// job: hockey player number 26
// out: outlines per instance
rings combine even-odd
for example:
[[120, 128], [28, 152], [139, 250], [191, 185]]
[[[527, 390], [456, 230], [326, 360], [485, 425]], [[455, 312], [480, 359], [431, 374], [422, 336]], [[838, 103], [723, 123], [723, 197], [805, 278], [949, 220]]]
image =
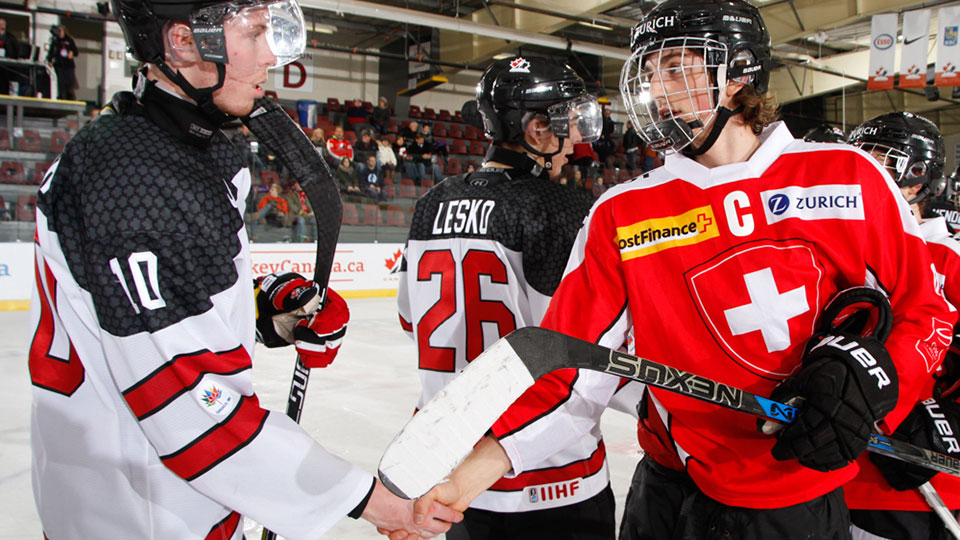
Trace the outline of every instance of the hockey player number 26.
[[[465, 344], [467, 361], [471, 361], [483, 351], [483, 323], [492, 323], [497, 325], [500, 338], [516, 329], [516, 317], [503, 302], [496, 300], [485, 300], [481, 298], [481, 281], [484, 275], [494, 284], [507, 284], [507, 273], [504, 264], [492, 251], [470, 250], [464, 256], [460, 266], [462, 275], [465, 337], [454, 340], [458, 344]], [[457, 313], [457, 267], [451, 250], [425, 251], [418, 262], [417, 281], [430, 281], [438, 274], [440, 278], [440, 296], [420, 320], [416, 330], [419, 353], [420, 368], [437, 371], [451, 372], [455, 370], [456, 349], [447, 347], [435, 347], [430, 345], [430, 338], [439, 326]]]

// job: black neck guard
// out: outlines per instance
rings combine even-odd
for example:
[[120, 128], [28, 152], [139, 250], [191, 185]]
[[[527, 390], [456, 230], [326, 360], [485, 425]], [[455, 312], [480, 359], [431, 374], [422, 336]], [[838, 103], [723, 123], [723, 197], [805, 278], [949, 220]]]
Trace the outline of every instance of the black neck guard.
[[185, 143], [201, 148], [207, 147], [220, 128], [220, 124], [215, 122], [196, 105], [170, 93], [158, 87], [156, 81], [149, 80], [141, 76], [135, 93], [143, 107], [144, 115], [151, 121], [162, 129]]
[[533, 175], [543, 179], [549, 180], [549, 172], [542, 166], [527, 154], [506, 149], [502, 147], [491, 144], [486, 152], [485, 161], [489, 162], [491, 161], [501, 163], [513, 168]]

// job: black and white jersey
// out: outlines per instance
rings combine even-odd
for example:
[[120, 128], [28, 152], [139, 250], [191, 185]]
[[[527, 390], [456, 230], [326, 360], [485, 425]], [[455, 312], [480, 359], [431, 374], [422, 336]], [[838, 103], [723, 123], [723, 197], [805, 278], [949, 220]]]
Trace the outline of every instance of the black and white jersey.
[[[489, 345], [518, 327], [538, 325], [567, 265], [568, 254], [592, 202], [583, 193], [514, 169], [483, 168], [473, 173], [447, 178], [422, 197], [416, 206], [401, 268], [398, 299], [401, 324], [417, 345], [422, 390], [418, 408], [425, 404]], [[594, 496], [609, 484], [605, 456], [598, 428], [546, 460], [526, 468], [532, 472], [503, 479], [473, 501], [472, 507], [501, 512], [529, 511], [568, 505]], [[568, 391], [573, 392], [581, 379], [575, 374], [566, 382]], [[589, 418], [598, 417], [602, 409], [576, 411]]]
[[185, 144], [144, 117], [140, 105], [131, 103], [116, 114], [103, 114], [79, 131], [46, 174], [37, 200], [37, 277], [31, 316], [36, 331], [28, 354], [33, 388], [32, 435], [34, 492], [44, 531], [51, 540], [94, 538], [242, 538], [241, 513], [290, 538], [317, 538], [359, 503], [371, 487], [371, 476], [327, 452], [286, 416], [260, 408], [251, 381], [255, 318], [250, 255], [242, 218], [251, 176], [231, 143], [219, 132], [206, 148]]

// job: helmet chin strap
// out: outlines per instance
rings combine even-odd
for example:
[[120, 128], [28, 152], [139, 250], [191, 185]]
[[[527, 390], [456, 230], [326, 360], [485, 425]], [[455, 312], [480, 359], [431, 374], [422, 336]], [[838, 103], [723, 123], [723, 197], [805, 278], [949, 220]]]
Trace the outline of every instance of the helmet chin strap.
[[225, 113], [213, 102], [213, 93], [222, 87], [225, 81], [225, 67], [223, 63], [216, 62], [218, 81], [216, 85], [199, 89], [193, 86], [182, 74], [179, 70], [175, 72], [165, 63], [158, 66], [165, 76], [175, 84], [194, 101], [207, 118], [218, 125], [222, 125], [236, 118]]
[[529, 152], [545, 159], [543, 169], [550, 171], [552, 168], [552, 158], [561, 152], [564, 146], [565, 138], [563, 137], [558, 137], [558, 147], [556, 151], [551, 153], [544, 153], [534, 149], [527, 141], [524, 137], [521, 142], [522, 146]]
[[702, 144], [697, 148], [692, 148], [692, 143], [683, 149], [682, 153], [686, 156], [692, 158], [703, 154], [710, 150], [718, 138], [729, 119], [733, 116], [743, 111], [742, 105], [733, 110], [720, 106], [716, 115], [715, 120], [710, 132]]
[[549, 179], [548, 171], [529, 155], [525, 153], [515, 151], [492, 144], [488, 148], [485, 158], [485, 162], [495, 162], [507, 165], [515, 169], [523, 171], [544, 179]]

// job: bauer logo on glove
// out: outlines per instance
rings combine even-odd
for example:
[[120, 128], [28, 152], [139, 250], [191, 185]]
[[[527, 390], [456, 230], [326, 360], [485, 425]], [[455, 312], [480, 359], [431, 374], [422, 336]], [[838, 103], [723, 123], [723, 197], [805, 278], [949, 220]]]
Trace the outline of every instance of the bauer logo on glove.
[[257, 313], [256, 317], [257, 339], [269, 348], [285, 346], [293, 343], [293, 328], [302, 318], [313, 313], [319, 306], [321, 300], [315, 283], [296, 273], [273, 273], [254, 279], [254, 285]]

